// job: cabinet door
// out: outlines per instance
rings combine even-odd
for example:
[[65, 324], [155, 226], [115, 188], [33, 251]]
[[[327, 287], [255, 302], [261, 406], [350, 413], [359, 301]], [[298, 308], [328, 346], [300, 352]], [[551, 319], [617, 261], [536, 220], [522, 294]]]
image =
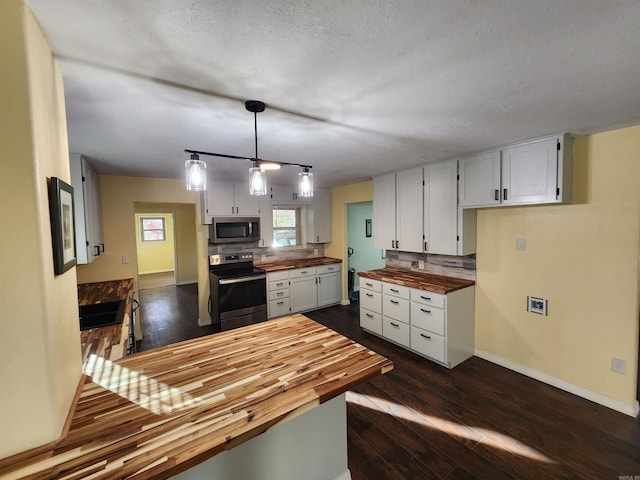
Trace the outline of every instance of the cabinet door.
[[424, 194], [424, 221], [425, 251], [434, 254], [457, 255], [457, 161], [449, 161], [442, 163], [428, 165], [424, 170], [425, 183]]
[[292, 313], [309, 310], [313, 309], [317, 307], [317, 293], [316, 276], [309, 277], [301, 277], [290, 280], [290, 305]]
[[461, 207], [488, 206], [500, 205], [500, 151], [492, 151], [458, 160], [460, 177], [459, 184], [459, 203]]
[[395, 247], [396, 218], [395, 177], [395, 173], [392, 173], [373, 178], [373, 220], [374, 244], [376, 248], [387, 249], [391, 249]]
[[317, 295], [317, 306], [320, 307], [336, 304], [340, 302], [340, 275], [339, 271], [334, 273], [324, 274], [318, 276]]
[[260, 211], [259, 215], [260, 221], [260, 234], [259, 247], [270, 247], [273, 242], [273, 207], [271, 195], [259, 196], [259, 205]]
[[242, 216], [259, 216], [260, 212], [260, 202], [261, 196], [252, 196], [249, 192], [249, 182], [234, 184], [235, 214]]
[[547, 203], [556, 201], [558, 144], [556, 138], [552, 138], [508, 148], [502, 150], [502, 204], [522, 204]]
[[402, 171], [396, 173], [396, 249], [409, 252], [423, 252], [423, 168], [420, 167]]
[[100, 194], [98, 180], [94, 170], [88, 163], [84, 157], [82, 157], [83, 188], [85, 220], [87, 255], [87, 259], [88, 263], [100, 255], [103, 251], [102, 229], [100, 201]]
[[235, 214], [234, 184], [230, 182], [214, 182], [208, 181], [207, 186], [207, 190], [204, 195], [205, 201], [205, 213], [207, 217], [222, 216], [229, 216]]
[[314, 194], [314, 201], [312, 205], [307, 208], [307, 242], [312, 243], [327, 243], [331, 241], [331, 193], [329, 189], [316, 188]]

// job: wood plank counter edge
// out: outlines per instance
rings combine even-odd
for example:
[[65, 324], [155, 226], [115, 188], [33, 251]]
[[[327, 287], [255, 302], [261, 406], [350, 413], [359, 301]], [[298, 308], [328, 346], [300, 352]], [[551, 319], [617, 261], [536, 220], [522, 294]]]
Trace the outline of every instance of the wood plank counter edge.
[[[393, 368], [391, 361], [302, 315], [292, 315], [218, 334], [187, 341], [130, 356], [114, 362], [102, 359], [95, 362], [91, 380], [83, 384], [67, 435], [56, 442], [0, 460], [0, 478], [38, 478], [75, 479], [90, 476], [95, 479], [132, 478], [170, 478], [217, 454], [234, 447], [343, 393], [351, 388]], [[162, 408], [159, 413], [154, 413], [153, 406]]]
[[475, 281], [433, 274], [394, 267], [387, 267], [385, 268], [357, 273], [359, 277], [400, 285], [441, 294], [445, 294], [471, 286], [475, 285]]

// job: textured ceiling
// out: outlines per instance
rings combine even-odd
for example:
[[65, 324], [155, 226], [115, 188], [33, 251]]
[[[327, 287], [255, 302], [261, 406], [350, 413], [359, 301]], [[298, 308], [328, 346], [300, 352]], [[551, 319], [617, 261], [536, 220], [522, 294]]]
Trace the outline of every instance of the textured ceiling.
[[[64, 75], [70, 150], [90, 156], [99, 174], [183, 178], [184, 148], [245, 156], [254, 155], [253, 114], [243, 109], [245, 99], [266, 101], [268, 109], [257, 116], [259, 157], [312, 165], [318, 186], [333, 186], [360, 180], [382, 173], [558, 132], [588, 133], [640, 122], [640, 2], [636, 0], [417, 0], [296, 0], [216, 1], [206, 0], [26, 0], [40, 22]], [[251, 162], [203, 157], [217, 179], [244, 179]], [[291, 166], [269, 176], [273, 183], [289, 182], [298, 170]]]

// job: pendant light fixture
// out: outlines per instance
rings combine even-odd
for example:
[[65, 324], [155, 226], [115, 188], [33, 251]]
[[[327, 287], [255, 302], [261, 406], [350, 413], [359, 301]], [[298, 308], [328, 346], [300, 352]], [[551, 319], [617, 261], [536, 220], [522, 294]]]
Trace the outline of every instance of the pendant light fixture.
[[192, 153], [190, 160], [185, 161], [186, 177], [186, 187], [188, 191], [206, 191], [206, 163], [200, 159], [198, 154]]
[[267, 187], [266, 170], [274, 170], [279, 169], [283, 166], [295, 166], [300, 167], [304, 170], [298, 174], [298, 196], [308, 198], [314, 196], [313, 179], [313, 173], [310, 172], [311, 166], [301, 164], [282, 162], [260, 159], [258, 155], [257, 128], [257, 114], [265, 110], [266, 104], [257, 100], [247, 100], [244, 107], [254, 114], [255, 157], [246, 157], [186, 149], [185, 151], [191, 154], [191, 159], [185, 162], [187, 182], [187, 190], [201, 191], [206, 189], [206, 163], [198, 159], [200, 155], [207, 155], [225, 158], [248, 160], [254, 164], [249, 170], [250, 195], [267, 195]]

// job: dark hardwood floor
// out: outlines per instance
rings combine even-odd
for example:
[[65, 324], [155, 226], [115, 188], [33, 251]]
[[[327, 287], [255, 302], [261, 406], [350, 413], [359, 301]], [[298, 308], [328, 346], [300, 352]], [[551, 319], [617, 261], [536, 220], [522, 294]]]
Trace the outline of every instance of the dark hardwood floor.
[[[368, 479], [571, 479], [590, 480], [640, 478], [640, 421], [475, 357], [450, 370], [401, 349], [361, 330], [358, 324], [358, 304], [347, 307], [335, 306], [308, 313], [309, 317], [391, 359], [395, 369], [347, 393], [349, 467], [353, 480]], [[211, 333], [210, 327], [197, 327], [196, 285], [186, 287], [168, 287], [141, 292], [145, 349]]]

